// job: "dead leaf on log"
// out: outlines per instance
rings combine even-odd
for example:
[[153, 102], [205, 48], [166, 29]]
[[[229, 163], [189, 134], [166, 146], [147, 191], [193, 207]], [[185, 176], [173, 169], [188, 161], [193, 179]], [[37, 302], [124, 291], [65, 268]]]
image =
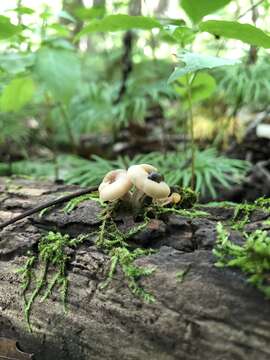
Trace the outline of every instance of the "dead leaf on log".
[[0, 338], [0, 360], [29, 360], [33, 359], [33, 354], [29, 354], [21, 351], [18, 347], [17, 345], [17, 341], [15, 340], [4, 338]]

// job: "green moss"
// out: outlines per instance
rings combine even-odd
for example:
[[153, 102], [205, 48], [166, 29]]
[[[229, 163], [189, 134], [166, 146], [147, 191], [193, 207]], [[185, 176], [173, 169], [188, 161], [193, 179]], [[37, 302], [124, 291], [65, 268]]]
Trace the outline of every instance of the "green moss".
[[181, 209], [173, 207], [169, 208], [165, 207], [158, 207], [155, 209], [155, 213], [158, 215], [170, 213], [179, 215], [190, 218], [202, 217], [209, 216], [209, 212], [208, 214], [207, 212], [194, 209], [184, 210], [186, 209]]
[[101, 283], [101, 288], [105, 288], [109, 284], [113, 277], [116, 271], [118, 264], [122, 271], [127, 282], [129, 288], [134, 295], [140, 298], [149, 303], [156, 301], [152, 295], [139, 285], [139, 281], [141, 277], [151, 275], [155, 270], [155, 268], [147, 268], [135, 265], [134, 266], [134, 262], [138, 257], [149, 255], [152, 251], [139, 248], [135, 249], [131, 251], [127, 247], [123, 246], [121, 247], [117, 247], [110, 249], [109, 253], [111, 260], [110, 265], [110, 269], [108, 273], [107, 279], [102, 285]]
[[270, 198], [261, 197], [256, 200], [253, 204], [249, 203], [245, 203], [236, 205], [232, 221], [232, 228], [236, 230], [243, 230], [244, 226], [250, 222], [250, 217], [255, 210], [261, 210], [265, 212], [270, 213]]
[[[206, 212], [200, 211], [193, 209], [186, 210], [181, 208], [184, 204], [188, 208], [193, 206], [197, 199], [196, 193], [189, 189], [178, 189], [181, 196], [181, 202], [173, 207], [144, 206], [133, 216], [142, 218], [138, 225], [123, 232], [118, 226], [114, 216], [123, 211], [125, 204], [121, 201], [105, 204], [100, 202], [97, 194], [88, 194], [80, 196], [69, 201], [63, 209], [65, 213], [69, 213], [75, 209], [78, 205], [84, 201], [93, 200], [99, 202], [103, 208], [100, 214], [101, 224], [97, 232], [97, 238], [96, 245], [110, 257], [110, 268], [108, 272], [106, 280], [101, 284], [100, 288], [105, 288], [111, 282], [118, 266], [121, 269], [128, 286], [133, 294], [147, 302], [153, 302], [155, 297], [140, 286], [140, 279], [145, 276], [150, 276], [155, 270], [153, 267], [147, 268], [137, 265], [133, 262], [140, 257], [152, 254], [154, 250], [148, 249], [135, 248], [129, 244], [132, 237], [147, 226], [151, 216], [157, 217], [162, 214], [169, 213], [173, 213], [188, 217], [207, 216]], [[72, 240], [68, 235], [63, 235], [59, 233], [49, 232], [39, 243], [37, 257], [30, 253], [25, 264], [19, 271], [22, 277], [22, 284], [24, 303], [24, 310], [25, 316], [28, 326], [31, 332], [30, 316], [32, 305], [39, 296], [42, 301], [46, 300], [52, 293], [55, 288], [59, 289], [65, 310], [68, 290], [68, 280], [66, 271], [68, 262], [70, 259], [67, 250], [70, 247], [77, 247], [85, 238], [85, 235]], [[186, 273], [182, 273], [183, 278]]]
[[181, 208], [188, 209], [192, 208], [197, 202], [198, 200], [198, 194], [190, 188], [185, 188], [177, 186], [175, 186], [171, 189], [175, 192], [179, 193], [181, 197], [179, 204], [177, 204], [177, 208]]
[[[21, 274], [24, 305], [24, 312], [26, 321], [31, 332], [30, 315], [32, 306], [38, 296], [42, 296], [41, 300], [44, 301], [50, 296], [55, 287], [59, 287], [64, 309], [66, 306], [66, 302], [68, 287], [68, 281], [66, 271], [67, 264], [69, 260], [69, 256], [67, 254], [68, 247], [75, 247], [84, 241], [85, 236], [80, 236], [77, 238], [72, 239], [67, 235], [63, 235], [59, 233], [50, 232], [41, 239], [38, 248], [38, 255], [28, 254], [28, 258], [24, 266], [17, 271]], [[51, 279], [48, 275], [48, 272], [51, 268], [55, 274]], [[38, 272], [37, 268], [39, 268], [39, 274]]]
[[268, 226], [270, 226], [270, 218], [269, 218], [263, 222], [263, 225]]
[[190, 270], [191, 269], [191, 265], [189, 264], [185, 269], [177, 272], [176, 275], [177, 282], [182, 283], [184, 280], [186, 276]]
[[127, 282], [129, 288], [135, 296], [142, 298], [146, 302], [154, 302], [154, 297], [139, 285], [140, 278], [144, 276], [148, 276], [154, 272], [155, 268], [146, 268], [134, 265], [134, 261], [139, 257], [148, 255], [154, 251], [150, 249], [132, 248], [128, 245], [128, 240], [137, 233], [147, 226], [149, 219], [145, 216], [144, 221], [137, 226], [130, 229], [125, 233], [120, 230], [113, 219], [113, 214], [116, 204], [110, 204], [103, 212], [101, 216], [102, 222], [99, 231], [99, 236], [96, 245], [108, 254], [110, 258], [110, 269], [108, 272], [106, 281], [101, 284], [101, 288], [107, 287], [116, 271], [118, 265], [119, 265]]
[[244, 235], [246, 240], [243, 246], [232, 243], [229, 239], [229, 233], [220, 222], [217, 226], [217, 244], [213, 251], [218, 260], [215, 265], [218, 267], [235, 267], [240, 269], [248, 276], [248, 281], [255, 286], [265, 294], [267, 298], [270, 298], [270, 238], [266, 231], [257, 230], [253, 233]]
[[90, 200], [98, 202], [98, 203], [103, 206], [105, 205], [101, 202], [100, 201], [98, 195], [94, 193], [90, 193], [92, 194], [87, 194], [71, 199], [66, 205], [63, 210], [67, 214], [71, 212], [80, 204], [85, 201], [89, 201]]

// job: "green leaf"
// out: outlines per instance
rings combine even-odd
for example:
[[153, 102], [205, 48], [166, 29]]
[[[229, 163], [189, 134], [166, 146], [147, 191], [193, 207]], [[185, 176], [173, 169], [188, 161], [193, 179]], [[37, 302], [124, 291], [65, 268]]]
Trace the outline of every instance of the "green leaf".
[[180, 67], [176, 67], [174, 71], [168, 79], [168, 84], [178, 79], [184, 75], [196, 72], [200, 70], [211, 69], [217, 67], [232, 65], [239, 63], [239, 60], [226, 59], [218, 57], [204, 55], [188, 52], [184, 52], [178, 55], [179, 60], [185, 64], [184, 66]]
[[258, 46], [265, 48], [270, 48], [270, 37], [266, 33], [252, 25], [248, 24], [243, 24], [238, 22], [230, 21], [226, 21], [208, 20], [210, 21], [202, 22], [199, 26], [200, 30], [204, 32], [208, 32], [212, 34], [229, 38], [240, 40], [251, 45]]
[[76, 23], [76, 19], [68, 12], [64, 10], [61, 10], [58, 15], [60, 19], [61, 18], [67, 20], [71, 22], [72, 22]]
[[68, 28], [65, 26], [58, 23], [53, 23], [55, 24], [48, 25], [48, 29], [49, 28], [53, 30], [57, 33], [57, 35], [64, 37], [67, 37], [68, 36], [70, 32]]
[[165, 29], [170, 36], [180, 44], [184, 47], [185, 46], [193, 42], [193, 41], [195, 37], [195, 33], [191, 28], [184, 26], [182, 26], [168, 25]]
[[[214, 92], [216, 87], [216, 83], [215, 79], [211, 75], [207, 73], [202, 72], [197, 74], [192, 82], [191, 87], [191, 100], [193, 103], [201, 101], [206, 99], [210, 97]], [[187, 78], [182, 76], [175, 84], [174, 88], [177, 93], [181, 95], [182, 103], [183, 101], [184, 106], [187, 106], [188, 101]]]
[[18, 7], [14, 9], [10, 10], [13, 11], [14, 11], [22, 15], [28, 14], [26, 15], [32, 15], [35, 11], [31, 8], [23, 6], [19, 6], [21, 7]]
[[8, 53], [4, 53], [0, 54], [0, 69], [10, 74], [16, 74], [21, 73], [27, 69], [27, 68], [32, 66], [35, 58], [33, 53], [6, 52]]
[[80, 19], [84, 20], [88, 20], [97, 18], [101, 18], [105, 15], [106, 11], [105, 7], [103, 6], [94, 6], [90, 8], [81, 7], [76, 9], [75, 11], [75, 15]]
[[150, 17], [140, 16], [131, 16], [123, 14], [119, 14], [117, 15], [111, 15], [107, 16], [100, 20], [96, 19], [91, 21], [89, 25], [88, 25], [78, 34], [76, 38], [78, 38], [89, 33], [94, 32], [105, 32], [124, 31], [132, 29], [150, 30], [154, 28], [161, 28], [161, 24], [155, 19]]
[[14, 79], [5, 87], [0, 99], [0, 106], [2, 111], [7, 112], [17, 112], [32, 99], [34, 93], [35, 87], [34, 83], [31, 77], [27, 76], [23, 77], [19, 77]]
[[21, 28], [23, 27], [14, 25], [11, 23], [9, 18], [2, 15], [0, 15], [0, 40], [9, 38], [10, 37], [18, 33], [23, 29]]
[[55, 48], [43, 47], [37, 52], [37, 56], [35, 70], [36, 73], [40, 79], [51, 92], [56, 99], [67, 104], [76, 91], [81, 79], [80, 62], [76, 55], [71, 51], [59, 48]]
[[191, 20], [195, 23], [199, 22], [203, 17], [216, 11], [226, 6], [232, 0], [181, 0], [181, 5], [184, 10]]

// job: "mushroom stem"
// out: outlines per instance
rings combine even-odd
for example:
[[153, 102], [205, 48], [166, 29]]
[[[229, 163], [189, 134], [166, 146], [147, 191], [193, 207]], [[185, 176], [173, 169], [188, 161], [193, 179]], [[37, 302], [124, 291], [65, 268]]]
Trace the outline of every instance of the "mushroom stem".
[[141, 208], [143, 202], [146, 196], [144, 192], [137, 188], [136, 187], [132, 195], [131, 200], [133, 210], [137, 211], [140, 207]]

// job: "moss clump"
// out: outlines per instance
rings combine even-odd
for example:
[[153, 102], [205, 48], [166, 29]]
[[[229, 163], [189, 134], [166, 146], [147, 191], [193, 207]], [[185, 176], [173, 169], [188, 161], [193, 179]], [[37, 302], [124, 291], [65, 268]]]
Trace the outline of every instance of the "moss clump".
[[146, 302], [151, 303], [155, 301], [153, 295], [148, 292], [138, 284], [139, 281], [142, 276], [148, 276], [152, 274], [155, 270], [155, 268], [147, 268], [135, 265], [134, 266], [134, 261], [138, 258], [142, 256], [148, 255], [153, 251], [139, 248], [135, 249], [131, 251], [127, 247], [123, 246], [124, 247], [117, 247], [113, 248], [109, 251], [110, 259], [111, 257], [110, 269], [108, 273], [107, 279], [102, 285], [101, 283], [101, 288], [105, 288], [109, 284], [113, 277], [116, 271], [117, 265], [120, 266], [126, 280], [129, 288], [134, 295], [141, 298]]
[[118, 265], [119, 265], [127, 282], [129, 288], [135, 296], [142, 298], [146, 302], [154, 302], [154, 297], [139, 285], [139, 281], [142, 276], [148, 276], [154, 272], [155, 268], [147, 268], [134, 265], [134, 261], [139, 257], [148, 255], [154, 251], [150, 249], [131, 248], [128, 243], [129, 239], [141, 230], [147, 226], [149, 219], [145, 216], [143, 222], [124, 233], [118, 227], [113, 218], [113, 213], [116, 205], [110, 204], [103, 212], [101, 216], [102, 222], [99, 231], [99, 236], [96, 245], [108, 254], [110, 258], [110, 269], [108, 273], [106, 281], [101, 286], [101, 288], [105, 288], [111, 281], [116, 271]]
[[[64, 308], [65, 310], [68, 287], [68, 281], [66, 272], [67, 264], [70, 258], [67, 252], [68, 247], [75, 247], [84, 241], [85, 236], [80, 236], [77, 238], [72, 239], [67, 235], [63, 235], [59, 233], [50, 232], [41, 239], [38, 248], [38, 255], [28, 254], [28, 258], [24, 266], [18, 270], [22, 278], [22, 284], [24, 303], [24, 312], [26, 321], [31, 332], [30, 316], [32, 305], [38, 296], [42, 295], [41, 301], [43, 301], [49, 297], [55, 287], [59, 287]], [[47, 275], [50, 268], [54, 268], [55, 275], [51, 278]], [[37, 272], [36, 267], [40, 268], [39, 275]]]
[[191, 264], [188, 264], [186, 268], [183, 270], [177, 272], [176, 275], [176, 279], [178, 283], [180, 283], [184, 282], [184, 280], [186, 276], [189, 272], [191, 268]]
[[207, 216], [210, 214], [204, 211], [193, 209], [186, 210], [173, 207], [169, 208], [165, 207], [158, 207], [154, 210], [157, 215], [166, 214], [170, 213], [179, 215], [190, 218], [203, 217]]
[[179, 188], [179, 190], [177, 192], [180, 194], [181, 198], [180, 204], [179, 204], [181, 208], [188, 209], [192, 208], [197, 202], [198, 200], [198, 195], [196, 192], [189, 188]]
[[234, 215], [232, 221], [232, 228], [236, 230], [243, 230], [244, 226], [250, 222], [250, 217], [255, 210], [261, 210], [265, 212], [270, 213], [270, 198], [261, 197], [256, 200], [253, 204], [247, 203], [239, 204], [235, 206]]
[[270, 237], [266, 231], [257, 230], [253, 233], [244, 235], [246, 241], [242, 246], [234, 244], [229, 240], [229, 233], [220, 222], [217, 226], [217, 244], [213, 251], [214, 255], [219, 259], [215, 265], [219, 267], [235, 267], [241, 269], [248, 277], [248, 281], [255, 286], [265, 294], [267, 298], [270, 298]]
[[89, 194], [87, 194], [79, 196], [70, 200], [63, 209], [64, 213], [68, 214], [72, 212], [78, 205], [85, 201], [90, 201], [88, 200], [96, 201], [100, 203], [100, 205], [102, 205], [97, 194], [93, 193]]

